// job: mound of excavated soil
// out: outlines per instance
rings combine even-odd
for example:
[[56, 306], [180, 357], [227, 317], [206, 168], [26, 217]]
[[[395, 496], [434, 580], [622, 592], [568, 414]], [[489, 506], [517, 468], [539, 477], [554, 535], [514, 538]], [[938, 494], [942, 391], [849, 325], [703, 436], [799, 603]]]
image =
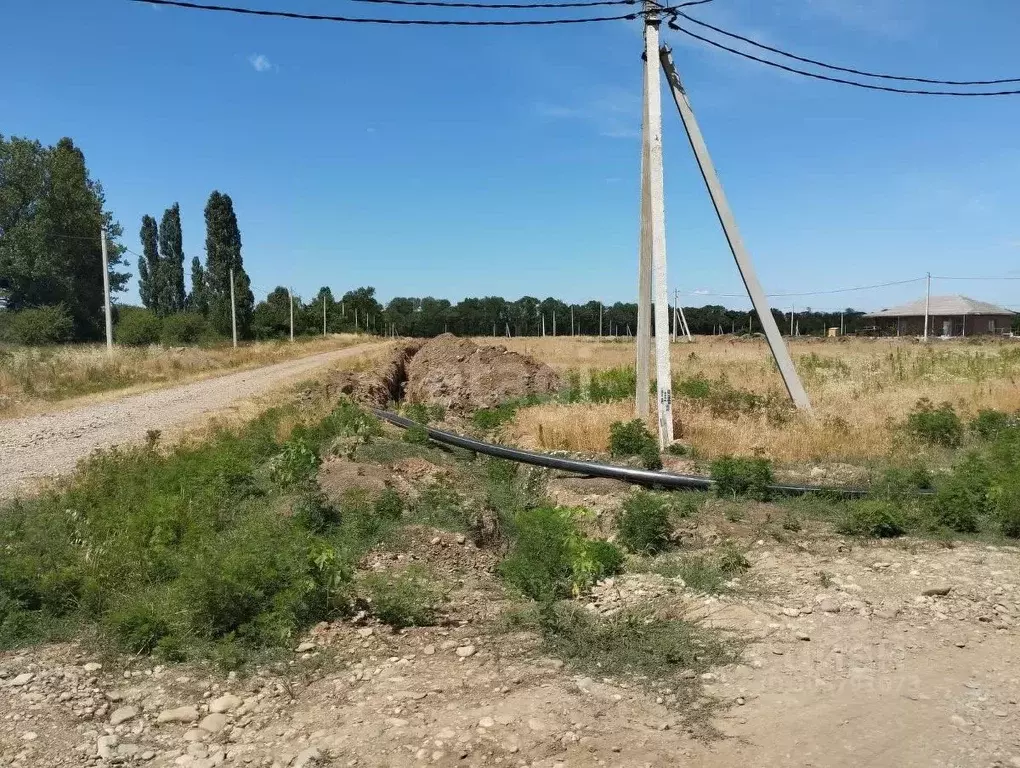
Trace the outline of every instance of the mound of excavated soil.
[[445, 334], [427, 342], [406, 364], [405, 397], [408, 401], [440, 405], [457, 413], [494, 406], [504, 401], [534, 394], [546, 394], [554, 392], [561, 384], [559, 377], [551, 368], [533, 359], [498, 346], [479, 346], [470, 341]]

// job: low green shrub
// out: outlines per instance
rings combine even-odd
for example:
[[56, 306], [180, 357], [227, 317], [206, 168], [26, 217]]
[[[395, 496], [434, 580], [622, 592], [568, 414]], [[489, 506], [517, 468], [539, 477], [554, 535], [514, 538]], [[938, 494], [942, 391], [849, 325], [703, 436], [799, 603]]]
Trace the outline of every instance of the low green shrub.
[[175, 345], [188, 345], [197, 343], [209, 334], [210, 329], [205, 319], [201, 314], [194, 312], [183, 312], [169, 315], [163, 318], [161, 324], [160, 339], [163, 344], [168, 346]]
[[144, 346], [158, 343], [161, 335], [161, 320], [155, 313], [150, 310], [138, 307], [120, 307], [118, 314], [118, 320], [114, 329], [116, 339], [118, 343], [131, 346]]
[[992, 409], [982, 409], [969, 425], [969, 429], [985, 441], [994, 440], [1008, 431], [1020, 428], [1020, 418], [1015, 414], [1009, 414]]
[[429, 483], [421, 492], [414, 505], [413, 514], [416, 520], [422, 523], [443, 529], [462, 532], [471, 530], [474, 521], [466, 506], [465, 499], [446, 478], [438, 478]]
[[896, 466], [886, 468], [871, 484], [870, 493], [871, 497], [889, 501], [904, 502], [917, 498], [918, 491], [934, 489], [934, 478], [930, 470], [919, 464], [911, 466], [900, 467]]
[[675, 691], [669, 694], [671, 703], [685, 703], [695, 694], [681, 685], [684, 675], [703, 673], [712, 667], [733, 663], [738, 655], [719, 636], [693, 623], [679, 619], [664, 619], [644, 611], [627, 611], [610, 618], [600, 618], [572, 604], [562, 603], [548, 606], [538, 616], [547, 652], [568, 661], [578, 670], [600, 677], [630, 675], [655, 686], [667, 685]]
[[398, 572], [381, 572], [368, 574], [359, 580], [359, 593], [368, 604], [371, 614], [383, 622], [397, 629], [418, 626], [430, 626], [437, 623], [441, 607], [447, 600], [446, 593], [437, 582], [434, 576], [418, 566], [410, 566]]
[[391, 487], [387, 487], [378, 495], [374, 503], [374, 511], [377, 516], [386, 520], [399, 520], [403, 515], [405, 508], [405, 504], [401, 494]]
[[39, 346], [62, 343], [70, 340], [73, 334], [74, 324], [71, 316], [63, 304], [24, 309], [14, 312], [0, 312], [0, 341], [12, 344], [31, 346]]
[[851, 503], [844, 517], [837, 525], [837, 529], [841, 534], [877, 538], [893, 538], [903, 535], [907, 529], [907, 524], [902, 513], [894, 502], [879, 500], [862, 500]]
[[[332, 618], [350, 608], [354, 564], [386, 531], [386, 524], [363, 499], [345, 499], [335, 506], [307, 485], [288, 486], [309, 467], [307, 436], [279, 442], [283, 424], [293, 421], [293, 408], [271, 410], [241, 429], [216, 432], [206, 443], [177, 445], [161, 452], [144, 446], [112, 450], [93, 456], [63, 489], [2, 507], [0, 518], [0, 646], [9, 647], [31, 641], [63, 638], [68, 628], [92, 624], [120, 650], [172, 659], [210, 659], [234, 665], [265, 649], [287, 646], [295, 635], [311, 623]], [[267, 467], [288, 465], [286, 445], [299, 468], [277, 476]], [[306, 430], [306, 436], [332, 432], [319, 423]]]
[[620, 457], [637, 456], [654, 438], [649, 432], [643, 421], [638, 419], [627, 422], [614, 422], [610, 427], [610, 452], [612, 456]]
[[588, 389], [588, 397], [591, 402], [602, 403], [613, 402], [633, 397], [636, 389], [636, 372], [633, 366], [624, 366], [617, 368], [591, 371]]
[[510, 555], [500, 564], [500, 573], [509, 584], [528, 597], [540, 601], [548, 601], [571, 596], [583, 592], [599, 579], [617, 572], [623, 563], [622, 553], [613, 544], [589, 540], [581, 535], [573, 518], [573, 511], [564, 508], [541, 507], [520, 512], [515, 521], [515, 538]]
[[313, 479], [321, 463], [321, 459], [309, 444], [301, 438], [292, 438], [283, 445], [281, 451], [271, 459], [268, 466], [271, 479], [276, 483], [285, 487], [307, 482]]
[[770, 485], [774, 482], [771, 461], [762, 457], [741, 457], [725, 456], [714, 460], [711, 464], [710, 474], [717, 494], [721, 497], [746, 496], [762, 501], [767, 501], [771, 495]]
[[616, 520], [618, 539], [622, 545], [632, 552], [647, 555], [658, 554], [668, 548], [672, 531], [670, 516], [672, 509], [669, 498], [664, 494], [654, 493], [642, 490], [630, 494], [625, 500]]
[[958, 414], [950, 403], [944, 403], [937, 407], [928, 398], [921, 398], [907, 417], [906, 426], [907, 432], [919, 440], [934, 445], [950, 448], [958, 447], [962, 443], [963, 433], [963, 424]]
[[420, 424], [415, 424], [404, 431], [402, 438], [404, 442], [416, 445], [423, 445], [428, 444], [430, 439], [426, 428]]
[[626, 457], [637, 456], [641, 458], [643, 466], [647, 469], [655, 470], [663, 468], [657, 439], [650, 433], [642, 420], [636, 419], [628, 422], [614, 422], [610, 427], [610, 454], [615, 457]]
[[1014, 481], [1006, 487], [996, 489], [992, 502], [992, 510], [1001, 532], [1004, 536], [1015, 539], [1020, 538], [1020, 484]]

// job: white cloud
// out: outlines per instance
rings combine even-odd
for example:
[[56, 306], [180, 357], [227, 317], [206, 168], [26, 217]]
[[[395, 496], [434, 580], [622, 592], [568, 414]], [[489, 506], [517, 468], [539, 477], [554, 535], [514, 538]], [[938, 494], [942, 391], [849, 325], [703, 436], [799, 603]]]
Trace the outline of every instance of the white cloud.
[[253, 54], [247, 58], [254, 70], [261, 73], [273, 70], [276, 68], [269, 59], [268, 57], [262, 54]]

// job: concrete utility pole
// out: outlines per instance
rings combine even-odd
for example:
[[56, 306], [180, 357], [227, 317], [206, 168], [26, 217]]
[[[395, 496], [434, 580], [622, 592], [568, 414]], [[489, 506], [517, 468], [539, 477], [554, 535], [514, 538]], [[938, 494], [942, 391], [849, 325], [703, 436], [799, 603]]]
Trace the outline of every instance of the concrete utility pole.
[[[650, 253], [651, 272], [650, 277], [651, 317], [654, 324], [657, 391], [658, 431], [660, 447], [664, 448], [673, 442], [672, 396], [670, 351], [663, 166], [661, 85], [660, 70], [657, 61], [659, 50], [659, 6], [650, 0], [645, 0], [644, 51], [645, 93], [642, 144], [642, 214], [645, 222], [642, 226], [643, 244], [642, 262], [644, 274], [648, 276], [646, 252]], [[648, 380], [642, 380], [642, 365], [639, 360], [636, 399], [648, 391]], [[642, 297], [647, 308], [649, 293], [648, 288], [643, 296], [639, 296], [639, 325]], [[639, 347], [643, 343], [640, 337], [641, 330], [650, 333], [649, 329], [639, 329]], [[639, 278], [639, 293], [643, 282]]]
[[557, 334], [556, 323], [556, 313], [553, 309], [552, 316], [552, 334], [554, 338]]
[[841, 311], [840, 334], [841, 336], [845, 336], [845, 313]]
[[924, 341], [928, 342], [929, 330], [929, 320], [930, 298], [931, 276], [929, 271], [927, 275], [925, 307], [924, 330]]
[[293, 342], [294, 340], [294, 302], [293, 297], [292, 288], [288, 288], [289, 301], [290, 307], [290, 341]]
[[743, 243], [733, 214], [730, 208], [689, 101], [673, 61], [672, 53], [668, 47], [663, 47], [660, 52], [660, 60], [705, 182], [739, 270], [763, 329], [789, 395], [799, 409], [810, 412], [811, 404], [798, 375], [788, 349], [783, 341], [765, 294], [755, 272], [749, 255]]
[[795, 303], [791, 305], [790, 320], [790, 336], [792, 337], [794, 334]]
[[354, 317], [355, 333], [359, 332], [358, 331], [359, 322], [358, 317], [358, 309], [356, 306], [354, 312]]
[[112, 318], [110, 294], [108, 258], [107, 230], [104, 224], [101, 228], [101, 244], [103, 275], [104, 297], [104, 309], [107, 350], [109, 355], [113, 355], [113, 341]]
[[[646, 420], [650, 414], [650, 371], [652, 292], [652, 268], [650, 134], [649, 105], [650, 69], [654, 68], [654, 58], [650, 60], [647, 55], [649, 27], [647, 14], [644, 27], [645, 47], [643, 58], [642, 136], [641, 151], [639, 254], [637, 338], [636, 343], [636, 371], [635, 416]], [[647, 0], [644, 4], [646, 12], [652, 10], [653, 4]]]
[[574, 316], [573, 306], [571, 305], [570, 310], [571, 330], [571, 334], [572, 338], [575, 335]]
[[325, 338], [327, 334], [326, 304], [326, 297], [323, 293], [323, 337]]
[[238, 344], [236, 314], [235, 290], [234, 281], [234, 272], [232, 267], [230, 270], [230, 290], [231, 308], [232, 330], [233, 347], [237, 348]]
[[678, 339], [677, 331], [678, 317], [678, 290], [674, 288], [674, 302], [672, 316], [672, 339], [675, 343]]
[[693, 342], [693, 338], [688, 325], [682, 305], [678, 302], [678, 307], [681, 323], [682, 330], [688, 342]]
[[601, 340], [603, 333], [603, 306], [601, 302], [599, 304], [599, 336]]

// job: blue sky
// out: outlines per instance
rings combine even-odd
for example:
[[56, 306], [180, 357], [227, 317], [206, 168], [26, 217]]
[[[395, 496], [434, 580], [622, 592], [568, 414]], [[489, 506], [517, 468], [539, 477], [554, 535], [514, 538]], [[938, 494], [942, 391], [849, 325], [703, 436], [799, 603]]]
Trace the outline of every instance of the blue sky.
[[[121, 0], [5, 0], [0, 66], [7, 75], [0, 93], [0, 132], [54, 141], [67, 134], [79, 144], [125, 231], [124, 244], [137, 251], [140, 218], [181, 202], [187, 258], [204, 252], [203, 206], [213, 188], [232, 195], [242, 228], [245, 263], [257, 290], [287, 283], [306, 296], [325, 283], [338, 290], [373, 284], [383, 301], [396, 295], [554, 295], [569, 300], [635, 300], [636, 281], [641, 65], [641, 31], [637, 22], [545, 28], [397, 28], [250, 18], [132, 4]], [[906, 279], [925, 274], [1020, 277], [1020, 98], [960, 99], [887, 95], [820, 83], [771, 70], [666, 34], [765, 288], [771, 292], [808, 291]], [[719, 0], [690, 12], [702, 19], [812, 57], [874, 70], [953, 79], [1020, 77], [1015, 48], [1020, 4], [988, 0]], [[742, 288], [672, 104], [664, 92], [665, 179], [670, 286], [691, 293], [684, 302], [747, 305], [739, 298], [716, 299], [703, 293], [737, 293]], [[920, 283], [854, 294], [776, 300], [776, 305], [877, 307], [922, 295]], [[332, 0], [250, 0], [249, 6], [326, 13], [395, 16], [405, 9]], [[1020, 306], [1018, 281], [935, 282], [933, 293], [959, 293]]]

